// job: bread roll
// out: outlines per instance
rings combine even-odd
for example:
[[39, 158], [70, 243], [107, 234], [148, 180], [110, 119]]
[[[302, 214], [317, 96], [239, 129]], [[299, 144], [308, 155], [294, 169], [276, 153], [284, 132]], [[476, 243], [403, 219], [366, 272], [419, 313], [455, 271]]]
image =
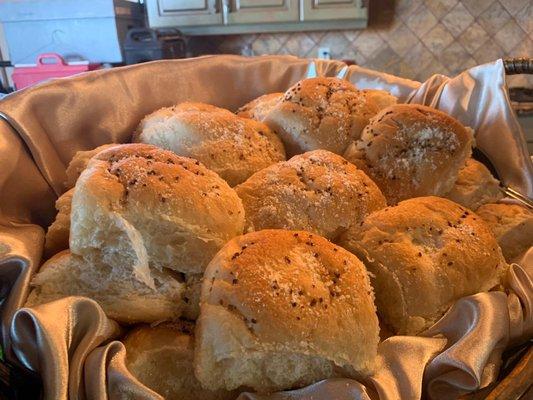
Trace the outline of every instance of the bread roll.
[[435, 323], [454, 302], [461, 297], [489, 290], [498, 285], [506, 267], [501, 251], [490, 229], [477, 215], [461, 206], [446, 199], [435, 197], [422, 197], [402, 201], [396, 206], [383, 209], [369, 215], [359, 229], [346, 232], [341, 238], [340, 244], [361, 258], [374, 277], [372, 281], [375, 290], [378, 312], [384, 321], [396, 334], [417, 334]]
[[44, 249], [45, 257], [48, 258], [62, 250], [68, 249], [69, 245], [70, 219], [72, 197], [73, 197], [74, 188], [72, 188], [59, 197], [55, 203], [55, 207], [58, 212], [54, 221], [48, 229], [45, 238], [45, 244]]
[[487, 204], [478, 208], [476, 212], [491, 228], [502, 250], [504, 256], [508, 262], [514, 261], [529, 249], [533, 244], [533, 212], [519, 205], [513, 204]]
[[398, 103], [398, 99], [390, 93], [384, 90], [368, 89], [364, 89], [363, 91], [366, 95], [368, 100], [373, 102], [377, 105], [380, 110]]
[[489, 170], [481, 163], [471, 158], [469, 158], [463, 168], [459, 170], [458, 176], [452, 190], [443, 196], [474, 211], [484, 204], [489, 203], [496, 202], [501, 199], [503, 195], [499, 187], [499, 181], [493, 177]]
[[295, 156], [288, 161], [275, 164], [256, 173], [235, 189], [243, 203], [245, 210], [246, 229], [250, 231], [271, 228], [280, 228], [311, 231], [332, 240], [349, 227], [357, 225], [368, 214], [386, 206], [385, 198], [374, 182], [361, 171], [340, 156], [325, 150], [316, 150]]
[[363, 129], [368, 123], [369, 119], [379, 111], [379, 105], [368, 92], [357, 90], [350, 82], [336, 78], [319, 77], [302, 80], [286, 91], [281, 102], [279, 102], [263, 120], [269, 127], [280, 135], [289, 156], [317, 149], [325, 149], [338, 154], [342, 154], [350, 142], [359, 138]]
[[355, 256], [319, 236], [302, 231], [264, 230], [231, 239], [213, 259], [206, 270], [201, 293], [201, 311], [196, 330], [195, 372], [203, 386], [212, 390], [223, 388], [230, 390], [242, 386], [248, 386], [259, 392], [267, 392], [303, 386], [325, 378], [335, 376], [339, 369], [354, 376], [355, 372], [365, 375], [373, 371], [377, 348], [379, 328], [374, 306], [372, 290], [365, 267]]
[[34, 277], [31, 283], [33, 289], [30, 293], [26, 306], [30, 307], [71, 296], [82, 296], [91, 298], [98, 302], [108, 316], [120, 322], [127, 323], [145, 322], [149, 323], [178, 317], [181, 312], [181, 298], [184, 286], [171, 271], [153, 271], [154, 289], [148, 286], [134, 278], [132, 269], [125, 264], [120, 268], [113, 268], [103, 263], [93, 260], [89, 262], [65, 249], [48, 260]]
[[171, 111], [171, 116], [177, 112], [199, 111], [202, 112], [210, 112], [223, 113], [227, 115], [235, 115], [227, 109], [222, 108], [209, 104], [197, 102], [184, 102], [177, 105], [164, 109], [160, 110], [167, 110]]
[[150, 266], [159, 269], [167, 268], [186, 273], [201, 273], [215, 253], [231, 238], [242, 233], [244, 222], [244, 212], [241, 201], [233, 190], [215, 173], [207, 169], [199, 162], [150, 145], [141, 144], [118, 145], [100, 153], [93, 158], [78, 180], [72, 202], [70, 246], [72, 252], [92, 259], [101, 260], [111, 266], [120, 268], [123, 264], [134, 266], [136, 277], [150, 286]]
[[167, 400], [220, 400], [233, 399], [237, 398], [237, 393], [222, 390], [216, 391], [204, 390], [194, 375], [193, 365], [194, 347], [193, 331], [194, 326], [183, 321], [173, 323], [165, 323], [153, 327], [147, 326], [142, 326], [129, 333], [124, 341], [126, 352], [126, 365], [128, 369], [140, 382], [161, 395]]
[[144, 117], [134, 137], [134, 141], [151, 144], [171, 151], [179, 155], [193, 158], [199, 160], [225, 180], [232, 186], [242, 182], [255, 172], [276, 162], [286, 160], [283, 145], [278, 137], [265, 125], [260, 122], [239, 117], [227, 110], [199, 103], [183, 103], [175, 107], [162, 109]]
[[261, 96], [251, 101], [238, 109], [236, 113], [240, 117], [253, 119], [258, 121], [262, 121], [266, 116], [273, 108], [283, 97], [283, 93], [269, 93]]
[[388, 204], [395, 204], [400, 201], [409, 198], [430, 195], [443, 195], [451, 190], [457, 178], [458, 172], [470, 156], [473, 138], [471, 129], [466, 128], [453, 118], [442, 112], [425, 106], [410, 104], [403, 104], [388, 107], [375, 116], [364, 130], [360, 139], [349, 146], [345, 154], [346, 159], [365, 171], [378, 185], [387, 199]]
[[66, 171], [67, 177], [66, 186], [68, 189], [74, 187], [78, 178], [81, 173], [86, 167], [90, 159], [101, 151], [105, 150], [112, 147], [117, 144], [105, 144], [91, 150], [85, 151], [78, 151], [74, 156], [68, 166]]

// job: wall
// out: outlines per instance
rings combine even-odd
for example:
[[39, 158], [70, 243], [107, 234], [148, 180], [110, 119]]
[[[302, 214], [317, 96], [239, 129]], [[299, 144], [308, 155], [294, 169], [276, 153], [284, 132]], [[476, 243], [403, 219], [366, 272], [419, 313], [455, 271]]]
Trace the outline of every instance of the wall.
[[[191, 48], [194, 55], [223, 53], [256, 55], [267, 54], [290, 54], [302, 57], [315, 58], [319, 47], [330, 47], [333, 58], [354, 60], [358, 65], [417, 80], [424, 80], [433, 73], [453, 75], [467, 68], [503, 57], [533, 56], [533, 1], [526, 0], [370, 0], [370, 15], [368, 28], [363, 30], [237, 35], [191, 38]], [[517, 76], [509, 83], [513, 86], [533, 86], [533, 78], [523, 76]]]

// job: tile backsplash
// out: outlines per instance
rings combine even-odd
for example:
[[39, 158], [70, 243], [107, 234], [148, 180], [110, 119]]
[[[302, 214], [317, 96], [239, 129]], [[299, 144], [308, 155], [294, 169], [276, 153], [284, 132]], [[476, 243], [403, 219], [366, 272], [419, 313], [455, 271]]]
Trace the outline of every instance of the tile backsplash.
[[[289, 54], [301, 57], [316, 58], [320, 47], [330, 47], [332, 59], [352, 60], [358, 65], [417, 80], [424, 80], [434, 73], [439, 73], [452, 76], [467, 68], [503, 57], [533, 56], [533, 1], [526, 0], [370, 0], [368, 28], [359, 30], [325, 31], [290, 33], [256, 34], [196, 37], [190, 38], [190, 49], [194, 55], [223, 53], [252, 55], [273, 54]], [[533, 86], [532, 76], [511, 76], [509, 86]]]

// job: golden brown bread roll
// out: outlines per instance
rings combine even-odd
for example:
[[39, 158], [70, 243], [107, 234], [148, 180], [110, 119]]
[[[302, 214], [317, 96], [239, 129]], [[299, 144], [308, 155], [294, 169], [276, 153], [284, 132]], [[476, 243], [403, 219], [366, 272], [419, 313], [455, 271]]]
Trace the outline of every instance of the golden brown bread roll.
[[244, 222], [244, 212], [241, 201], [233, 190], [215, 173], [207, 169], [199, 162], [150, 145], [141, 144], [118, 145], [100, 153], [92, 159], [78, 180], [72, 202], [70, 244], [73, 253], [99, 260], [114, 267], [133, 266], [138, 279], [151, 286], [150, 268], [167, 268], [189, 274], [201, 273], [216, 252], [231, 238], [242, 233]]
[[363, 129], [368, 123], [369, 119], [377, 113], [380, 109], [378, 102], [372, 99], [373, 95], [365, 91], [357, 90], [354, 85], [347, 81], [336, 78], [319, 77], [301, 80], [286, 91], [282, 100], [270, 112], [263, 121], [279, 135], [284, 143], [288, 157], [297, 154], [316, 149], [325, 149], [338, 154], [342, 154], [349, 143], [359, 138]]
[[283, 93], [269, 93], [261, 96], [251, 101], [238, 109], [236, 113], [240, 117], [253, 119], [258, 121], [262, 121], [266, 116], [273, 108], [283, 97]]
[[134, 142], [148, 143], [171, 151], [179, 155], [193, 158], [199, 160], [233, 186], [244, 181], [255, 172], [276, 162], [286, 160], [283, 145], [278, 137], [263, 123], [249, 119], [239, 117], [227, 110], [201, 103], [183, 103], [174, 107], [161, 109], [145, 117], [141, 122], [133, 139]]
[[501, 251], [490, 229], [479, 216], [461, 206], [446, 199], [435, 197], [421, 197], [402, 201], [396, 206], [377, 211], [367, 217], [359, 230], [350, 230], [341, 237], [340, 244], [361, 258], [374, 277], [372, 281], [375, 292], [378, 311], [384, 322], [398, 334], [417, 334], [437, 321], [454, 302], [461, 297], [489, 290], [498, 285], [506, 267]]
[[459, 170], [457, 179], [454, 185], [450, 191], [443, 196], [474, 211], [484, 204], [496, 202], [504, 197], [499, 186], [499, 181], [493, 177], [489, 170], [481, 163], [471, 158], [466, 161], [465, 166]]
[[125, 264], [120, 268], [114, 268], [98, 260], [87, 261], [82, 258], [66, 250], [57, 254], [44, 263], [31, 282], [33, 288], [27, 300], [26, 306], [31, 307], [70, 296], [82, 296], [91, 298], [99, 303], [109, 317], [123, 323], [132, 323], [143, 322], [150, 323], [178, 317], [182, 309], [181, 297], [184, 289], [184, 284], [180, 282], [172, 271], [165, 270], [161, 271], [154, 270], [151, 275], [155, 286], [152, 288], [135, 278], [133, 269]]
[[199, 382], [195, 377], [193, 367], [194, 345], [193, 333], [194, 325], [183, 321], [178, 321], [173, 323], [165, 323], [153, 327], [147, 326], [142, 326], [130, 332], [124, 340], [126, 351], [126, 365], [129, 371], [141, 382], [151, 389], [163, 396], [167, 400], [226, 400], [235, 399], [238, 393], [223, 390], [211, 391], [202, 388]]
[[91, 150], [83, 151], [78, 151], [74, 156], [70, 162], [68, 166], [66, 171], [67, 177], [66, 185], [67, 189], [73, 188], [75, 185], [78, 178], [81, 173], [86, 167], [90, 159], [95, 155], [102, 151], [112, 147], [117, 144], [105, 144]]
[[196, 330], [195, 373], [203, 386], [212, 390], [220, 388], [232, 389], [246, 385], [257, 391], [266, 392], [303, 386], [335, 375], [340, 371], [352, 375], [356, 372], [365, 375], [373, 371], [377, 348], [379, 328], [373, 301], [373, 294], [365, 267], [355, 256], [319, 236], [301, 231], [263, 230], [234, 238], [226, 244], [210, 263], [205, 273], [201, 296], [201, 311]]
[[346, 151], [345, 158], [367, 173], [381, 189], [390, 205], [405, 199], [429, 195], [441, 196], [450, 191], [456, 181], [459, 170], [470, 156], [473, 139], [471, 129], [466, 128], [453, 118], [444, 113], [429, 107], [412, 104], [403, 104], [388, 107], [375, 116], [365, 128], [359, 140], [351, 144]]
[[476, 212], [491, 228], [498, 242], [507, 261], [510, 262], [514, 261], [529, 249], [533, 244], [533, 212], [519, 205], [513, 204], [486, 204], [478, 208]]
[[251, 231], [272, 228], [278, 228], [311, 231], [332, 240], [351, 226], [356, 226], [367, 215], [386, 206], [385, 198], [375, 183], [360, 170], [340, 156], [325, 150], [316, 150], [295, 156], [288, 161], [275, 164], [256, 173], [243, 183], [234, 188], [243, 202], [245, 212], [246, 230]]
[[363, 92], [365, 93], [368, 100], [373, 102], [377, 105], [379, 110], [383, 109], [392, 105], [397, 104], [398, 99], [390, 93], [384, 90], [370, 89], [364, 89]]
[[72, 188], [58, 198], [55, 204], [56, 209], [58, 212], [54, 221], [48, 229], [45, 238], [44, 254], [45, 254], [46, 259], [62, 250], [68, 249], [69, 245], [70, 219], [72, 197], [73, 197], [74, 188]]

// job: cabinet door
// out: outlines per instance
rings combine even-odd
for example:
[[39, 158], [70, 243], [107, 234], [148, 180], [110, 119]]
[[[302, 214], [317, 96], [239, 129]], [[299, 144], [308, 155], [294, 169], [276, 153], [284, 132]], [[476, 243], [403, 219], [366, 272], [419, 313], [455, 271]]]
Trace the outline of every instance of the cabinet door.
[[264, 23], [287, 22], [291, 21], [295, 22], [299, 20], [299, 0], [229, 0], [228, 24], [235, 24]]
[[[222, 13], [217, 8], [217, 0], [147, 0], [147, 7], [150, 24], [152, 26], [152, 21], [160, 21], [171, 20], [171, 24], [176, 27], [185, 26], [212, 25], [218, 25], [222, 24]], [[154, 27], [159, 25], [153, 24]]]
[[303, 20], [306, 21], [327, 20], [342, 19], [367, 18], [367, 9], [363, 7], [362, 0], [301, 0], [303, 4]]

